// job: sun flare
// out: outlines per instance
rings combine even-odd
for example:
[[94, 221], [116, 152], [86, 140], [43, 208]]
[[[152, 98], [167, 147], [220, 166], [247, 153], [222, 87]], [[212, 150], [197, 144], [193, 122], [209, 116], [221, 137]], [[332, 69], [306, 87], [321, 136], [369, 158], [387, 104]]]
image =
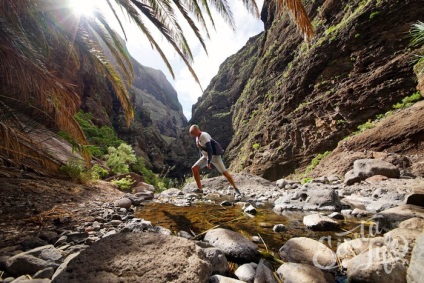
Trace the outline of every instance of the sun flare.
[[75, 14], [80, 15], [88, 16], [92, 15], [94, 10], [98, 7], [97, 5], [99, 1], [97, 0], [68, 0], [70, 6]]

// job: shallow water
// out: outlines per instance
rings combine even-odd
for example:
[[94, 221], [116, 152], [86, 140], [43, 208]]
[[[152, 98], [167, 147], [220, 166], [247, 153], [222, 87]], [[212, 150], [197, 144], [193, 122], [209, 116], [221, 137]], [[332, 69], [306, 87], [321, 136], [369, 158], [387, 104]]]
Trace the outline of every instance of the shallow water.
[[[364, 219], [360, 219], [353, 217], [349, 217], [344, 220], [339, 220], [340, 225], [340, 229], [335, 231], [313, 231], [305, 227], [302, 222], [305, 215], [311, 214], [311, 212], [287, 211], [280, 215], [274, 212], [271, 206], [257, 208], [258, 213], [253, 217], [243, 213], [241, 205], [237, 205], [229, 207], [223, 207], [218, 204], [196, 204], [186, 207], [176, 206], [172, 204], [152, 203], [146, 205], [137, 211], [135, 216], [150, 221], [156, 226], [162, 226], [169, 229], [175, 234], [182, 230], [195, 235], [205, 232], [210, 229], [219, 227], [233, 230], [245, 235], [249, 240], [254, 236], [259, 236], [264, 240], [257, 243], [261, 251], [270, 253], [279, 258], [278, 251], [285, 242], [291, 238], [296, 237], [307, 237], [319, 240], [335, 251], [338, 244], [342, 243], [345, 239], [350, 239], [362, 237], [382, 236], [375, 232], [376, 227]], [[272, 228], [277, 224], [284, 224], [287, 229], [285, 232], [274, 232]]]

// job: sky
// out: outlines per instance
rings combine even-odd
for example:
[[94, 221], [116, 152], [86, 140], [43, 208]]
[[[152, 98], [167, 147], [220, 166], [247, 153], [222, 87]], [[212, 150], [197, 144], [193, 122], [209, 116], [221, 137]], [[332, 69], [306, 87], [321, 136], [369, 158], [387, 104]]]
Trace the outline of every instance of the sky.
[[[229, 0], [230, 5], [236, 25], [235, 33], [214, 10], [212, 12], [216, 28], [215, 30], [209, 25], [210, 40], [203, 36], [208, 52], [206, 53], [197, 39], [193, 32], [184, 25], [184, 21], [178, 21], [182, 26], [185, 35], [193, 53], [194, 60], [193, 67], [200, 81], [202, 88], [206, 89], [211, 79], [218, 73], [219, 67], [228, 57], [234, 54], [243, 47], [249, 38], [258, 34], [263, 30], [263, 23], [248, 12], [243, 5], [241, 0]], [[173, 69], [175, 76], [174, 80], [157, 51], [151, 49], [150, 44], [142, 33], [133, 25], [124, 20], [124, 26], [127, 37], [127, 47], [131, 55], [142, 65], [161, 70], [166, 76], [177, 92], [179, 100], [183, 108], [183, 113], [189, 121], [191, 117], [192, 106], [202, 94], [202, 90], [191, 75], [188, 69], [178, 55], [161, 35], [155, 37], [168, 59]], [[257, 0], [258, 7], [260, 12], [264, 0]], [[117, 25], [115, 30], [120, 30]], [[201, 31], [202, 35], [206, 34]]]

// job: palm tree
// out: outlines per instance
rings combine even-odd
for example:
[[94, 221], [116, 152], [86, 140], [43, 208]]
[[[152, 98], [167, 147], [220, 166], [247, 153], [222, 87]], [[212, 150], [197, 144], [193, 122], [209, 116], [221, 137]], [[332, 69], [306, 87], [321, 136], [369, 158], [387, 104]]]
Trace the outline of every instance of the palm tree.
[[[75, 17], [70, 10], [70, 0], [0, 0], [0, 160], [34, 167], [34, 161], [49, 170], [57, 170], [60, 164], [47, 154], [40, 150], [40, 146], [29, 137], [28, 128], [21, 113], [23, 109], [33, 116], [39, 117], [71, 135], [88, 162], [90, 157], [84, 146], [88, 143], [83, 132], [73, 117], [80, 107], [80, 96], [83, 86], [81, 78], [75, 77], [75, 70], [80, 70], [88, 65], [97, 73], [105, 77], [110, 83], [124, 110], [128, 125], [134, 115], [124, 83], [99, 46], [97, 38], [103, 41], [124, 73], [127, 80], [131, 81], [133, 73], [129, 59], [117, 35], [101, 12], [95, 8], [92, 17]], [[194, 32], [206, 52], [206, 46], [200, 30], [209, 36], [206, 20], [214, 24], [211, 7], [218, 11], [230, 26], [234, 28], [234, 21], [227, 0], [198, 1], [194, 0], [105, 0], [121, 26], [125, 35], [117, 9], [121, 9], [141, 31], [161, 56], [173, 76], [172, 68], [160, 45], [144, 22], [151, 22], [155, 27], [173, 47], [182, 59], [199, 85], [199, 81], [191, 65], [193, 61], [191, 49], [177, 20], [177, 13], [181, 14]], [[313, 36], [312, 27], [300, 0], [275, 0], [281, 11], [286, 8], [291, 12], [296, 23], [307, 38]], [[244, 6], [258, 18], [259, 12], [255, 0], [243, 0]], [[66, 64], [59, 66], [58, 61]]]

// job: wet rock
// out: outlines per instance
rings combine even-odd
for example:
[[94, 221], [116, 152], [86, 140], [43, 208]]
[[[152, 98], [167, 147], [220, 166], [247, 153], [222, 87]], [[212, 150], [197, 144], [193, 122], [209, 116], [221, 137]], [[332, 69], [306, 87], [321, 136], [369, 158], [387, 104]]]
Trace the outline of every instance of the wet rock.
[[205, 241], [216, 247], [220, 249], [224, 252], [228, 259], [238, 261], [246, 262], [255, 261], [258, 257], [259, 254], [257, 245], [247, 239], [242, 235], [236, 232], [227, 229], [217, 228], [219, 229], [214, 229], [207, 232], [204, 238]]
[[309, 228], [310, 229], [317, 231], [327, 231], [337, 229], [339, 226], [338, 222], [327, 216], [326, 216], [319, 214], [313, 214], [305, 216], [304, 216], [303, 220], [303, 224]]
[[365, 210], [359, 209], [360, 208], [355, 208], [351, 213], [351, 215], [358, 217], [364, 217], [370, 215], [371, 213]]
[[339, 212], [334, 212], [329, 215], [327, 216], [330, 217], [332, 219], [340, 220], [344, 220], [345, 219], [344, 215]]
[[308, 264], [313, 265], [321, 269], [330, 269], [334, 268], [337, 264], [336, 258], [336, 254], [329, 248], [322, 243], [318, 241], [309, 238], [303, 237], [298, 237], [296, 238], [292, 238], [289, 240], [280, 248], [279, 253], [281, 259], [286, 262], [304, 263]]
[[[62, 283], [71, 282], [170, 282], [207, 282], [212, 273], [211, 263], [205, 260], [203, 255], [196, 252], [198, 248], [192, 241], [179, 237], [150, 233], [120, 233], [100, 240], [82, 252], [68, 263], [66, 268], [54, 277], [53, 281]], [[98, 256], [98, 250], [102, 250], [102, 257]]]
[[225, 207], [225, 206], [229, 207], [227, 206], [233, 206], [233, 203], [227, 200], [222, 202], [221, 201], [220, 205]]
[[335, 282], [334, 278], [329, 274], [326, 276], [321, 270], [314, 266], [308, 264], [296, 263], [289, 262], [282, 265], [278, 268], [276, 272], [283, 282], [288, 283], [331, 283]]
[[243, 207], [243, 212], [254, 215], [255, 213], [256, 215], [257, 211], [255, 207], [253, 205], [249, 204], [245, 204]]
[[410, 283], [420, 283], [424, 277], [424, 267], [423, 269], [424, 263], [424, 233], [421, 233], [417, 239], [416, 238], [416, 243], [414, 249], [413, 247], [412, 255], [408, 270], [407, 271], [407, 282]]
[[256, 263], [247, 263], [238, 267], [236, 271], [235, 272], [235, 276], [236, 274], [237, 278], [245, 282], [249, 283], [253, 283], [256, 271], [257, 265]]
[[385, 246], [377, 248], [371, 249], [367, 252], [360, 254], [348, 261], [347, 266], [347, 275], [349, 282], [377, 282], [394, 283], [405, 282], [406, 274], [406, 268], [402, 259], [396, 257], [396, 253], [394, 253]]
[[278, 233], [279, 232], [284, 232], [288, 229], [283, 225], [285, 224], [278, 224], [274, 226], [273, 227], [273, 231]]

